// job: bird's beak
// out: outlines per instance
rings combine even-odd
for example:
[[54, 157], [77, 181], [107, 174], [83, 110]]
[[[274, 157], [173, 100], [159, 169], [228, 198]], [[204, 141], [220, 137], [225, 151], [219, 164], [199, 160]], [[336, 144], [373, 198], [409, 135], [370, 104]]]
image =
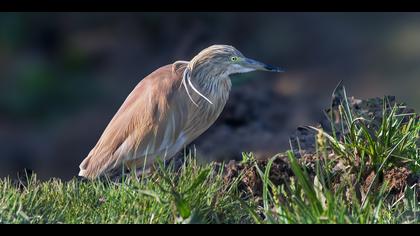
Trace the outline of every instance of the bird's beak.
[[267, 71], [274, 72], [284, 72], [284, 69], [266, 64], [252, 59], [246, 58], [245, 58], [244, 62], [244, 66], [247, 67], [257, 70]]

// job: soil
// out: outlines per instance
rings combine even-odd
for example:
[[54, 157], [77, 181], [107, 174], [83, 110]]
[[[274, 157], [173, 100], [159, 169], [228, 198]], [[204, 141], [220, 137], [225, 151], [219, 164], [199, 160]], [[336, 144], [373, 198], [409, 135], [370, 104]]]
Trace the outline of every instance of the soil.
[[[401, 198], [406, 187], [410, 187], [417, 185], [417, 190], [416, 195], [420, 200], [420, 177], [419, 173], [413, 173], [405, 166], [395, 167], [385, 170], [375, 178], [376, 174], [371, 166], [369, 168], [370, 163], [365, 163], [367, 170], [365, 171], [366, 175], [361, 177], [361, 181], [355, 181], [356, 178], [354, 174], [345, 174], [344, 166], [330, 149], [325, 156], [334, 163], [333, 171], [335, 178], [332, 180], [333, 188], [337, 187], [342, 181], [352, 181], [355, 186], [359, 197], [363, 197], [369, 191], [378, 191], [384, 182], [388, 183], [387, 187], [389, 191], [388, 199], [393, 200]], [[263, 182], [255, 166], [255, 164], [264, 172], [266, 166], [269, 161], [266, 159], [254, 159], [252, 163], [232, 160], [225, 167], [225, 174], [224, 179], [226, 184], [242, 174], [239, 184], [239, 189], [243, 191], [246, 196], [250, 194], [255, 197], [261, 197], [263, 192]], [[315, 135], [317, 134], [306, 127], [298, 127], [296, 134], [290, 137], [292, 149], [300, 164], [306, 167], [310, 177], [314, 180], [315, 175], [316, 161], [322, 159], [316, 151]], [[349, 105], [354, 112], [366, 118], [373, 120], [373, 125], [379, 125], [382, 118], [383, 102], [384, 98], [377, 98], [366, 100], [362, 100], [348, 97]], [[294, 176], [290, 163], [285, 153], [277, 155], [270, 170], [269, 178], [275, 185], [288, 184]], [[337, 118], [338, 110], [338, 105], [343, 101], [344, 91], [342, 86], [338, 86], [335, 90], [330, 108], [324, 110], [326, 115], [316, 126], [331, 134], [332, 133], [331, 124], [329, 117]], [[396, 102], [395, 97], [390, 96], [385, 99], [387, 107], [392, 107]], [[403, 107], [399, 112], [404, 113], [414, 113], [415, 110]], [[360, 168], [360, 160], [356, 160], [354, 164], [354, 168]], [[337, 137], [340, 139], [344, 136], [341, 132], [336, 132]], [[334, 124], [338, 125], [337, 119]]]
[[[226, 170], [224, 178], [225, 183], [228, 183], [240, 175], [242, 175], [241, 181], [238, 186], [239, 190], [245, 193], [249, 193], [255, 196], [261, 196], [263, 191], [263, 184], [259, 174], [255, 165], [251, 165], [248, 163], [243, 163], [231, 160], [226, 166]], [[287, 183], [293, 175], [291, 168], [286, 156], [279, 155], [274, 161], [270, 169], [269, 178], [275, 185], [279, 185]], [[257, 160], [257, 164], [264, 173], [265, 168], [269, 160]]]

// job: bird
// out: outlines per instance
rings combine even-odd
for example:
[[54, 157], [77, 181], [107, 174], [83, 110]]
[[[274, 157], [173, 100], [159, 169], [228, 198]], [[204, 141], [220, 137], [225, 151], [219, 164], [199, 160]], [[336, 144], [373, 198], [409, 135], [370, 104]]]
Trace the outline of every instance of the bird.
[[80, 170], [79, 175], [86, 179], [95, 179], [99, 177], [115, 175], [123, 170], [133, 170], [151, 167], [157, 158], [171, 158], [192, 142], [203, 133], [214, 123], [221, 113], [228, 99], [232, 84], [230, 75], [258, 71], [283, 72], [282, 68], [269, 65], [246, 57], [232, 45], [212, 45], [202, 50], [189, 61], [177, 61], [159, 68], [141, 80], [128, 96], [106, 127], [96, 144], [79, 166]]

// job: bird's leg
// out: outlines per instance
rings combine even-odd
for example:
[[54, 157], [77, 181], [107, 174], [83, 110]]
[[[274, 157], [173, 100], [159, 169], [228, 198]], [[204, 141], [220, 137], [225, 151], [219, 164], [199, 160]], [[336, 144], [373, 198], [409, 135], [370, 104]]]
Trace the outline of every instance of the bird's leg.
[[136, 176], [137, 178], [141, 178], [143, 175], [147, 175], [151, 174], [152, 171], [151, 168], [138, 168], [136, 171]]
[[[152, 169], [153, 159], [149, 157], [150, 158], [145, 158], [144, 160], [140, 159], [132, 162], [131, 164], [130, 162], [130, 169], [135, 172], [136, 177], [139, 181], [139, 179], [143, 179], [142, 177], [150, 175], [153, 171]], [[150, 160], [147, 160], [148, 159]]]

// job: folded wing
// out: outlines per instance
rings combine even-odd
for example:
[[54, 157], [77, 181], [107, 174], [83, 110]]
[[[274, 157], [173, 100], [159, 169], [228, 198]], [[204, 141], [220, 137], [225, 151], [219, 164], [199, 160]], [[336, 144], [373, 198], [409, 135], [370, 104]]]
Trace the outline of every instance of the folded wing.
[[127, 163], [140, 162], [147, 156], [152, 156], [167, 151], [168, 148], [179, 145], [182, 130], [186, 121], [185, 112], [185, 101], [178, 92], [182, 79], [182, 70], [174, 70], [171, 64], [158, 69], [142, 80], [129, 95], [106, 128], [97, 143], [80, 165], [80, 171], [79, 175], [92, 179], [105, 174], [110, 173], [116, 170], [121, 170], [123, 164]]

